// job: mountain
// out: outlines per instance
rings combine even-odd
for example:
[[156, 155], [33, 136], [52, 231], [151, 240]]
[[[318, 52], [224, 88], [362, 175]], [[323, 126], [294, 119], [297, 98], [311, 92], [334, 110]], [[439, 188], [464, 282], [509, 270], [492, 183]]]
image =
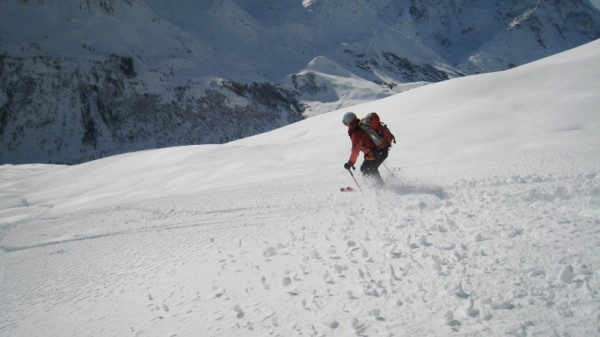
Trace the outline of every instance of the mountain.
[[456, 78], [348, 108], [360, 115], [376, 110], [398, 138], [381, 172], [389, 188], [375, 191], [357, 171], [356, 176], [365, 193], [340, 193], [339, 188], [356, 184], [342, 166], [348, 158], [351, 144], [341, 120], [347, 108], [327, 113], [263, 134], [220, 145], [196, 145], [128, 153], [75, 165], [1, 165], [0, 175], [0, 335], [15, 337], [50, 336], [448, 336], [561, 336], [584, 337], [597, 335], [600, 286], [600, 113], [600, 41], [507, 71]]
[[426, 84], [472, 74], [506, 69], [577, 46], [600, 37], [600, 13], [586, 1], [475, 1], [417, 0], [402, 2], [387, 0], [358, 1], [314, 0], [217, 0], [205, 1], [125, 0], [90, 0], [75, 2], [52, 0], [28, 1], [5, 1], [0, 4], [0, 133], [1, 163], [55, 162], [76, 163], [123, 152], [185, 144], [222, 143], [264, 132], [328, 111], [370, 100], [381, 98]]

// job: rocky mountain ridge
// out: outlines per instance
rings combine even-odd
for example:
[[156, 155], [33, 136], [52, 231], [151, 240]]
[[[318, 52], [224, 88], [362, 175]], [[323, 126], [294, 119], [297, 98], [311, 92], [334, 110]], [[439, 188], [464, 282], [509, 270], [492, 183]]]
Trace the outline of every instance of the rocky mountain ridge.
[[52, 0], [17, 0], [0, 3], [0, 130], [0, 163], [56, 162], [75, 163], [124, 152], [178, 145], [226, 142], [274, 129], [312, 115], [397, 93], [415, 86], [470, 74], [507, 69], [600, 38], [600, 13], [586, 1], [484, 1], [416, 0], [399, 2], [390, 0], [350, 1], [322, 0], [212, 0], [206, 1], [180, 0], [176, 2], [160, 0], [90, 0], [71, 2]]

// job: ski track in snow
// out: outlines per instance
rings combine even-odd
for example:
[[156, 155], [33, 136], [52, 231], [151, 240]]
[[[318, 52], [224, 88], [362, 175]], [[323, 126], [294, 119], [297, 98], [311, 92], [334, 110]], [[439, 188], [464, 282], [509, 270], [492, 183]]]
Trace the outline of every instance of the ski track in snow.
[[[519, 175], [510, 177], [455, 181], [437, 185], [407, 180], [403, 173], [389, 178], [389, 190], [348, 193], [336, 192], [348, 179], [316, 177], [248, 185], [242, 188], [218, 190], [69, 214], [35, 213], [35, 217], [2, 224], [0, 262], [0, 336], [58, 335], [67, 323], [70, 334], [80, 336], [180, 336], [199, 335], [222, 336], [306, 335], [311, 336], [428, 336], [455, 335], [476, 336], [595, 335], [599, 328], [589, 316], [600, 318], [600, 280], [597, 273], [600, 267], [600, 180], [596, 173], [557, 176]], [[20, 202], [17, 189], [1, 194], [3, 205], [12, 201], [14, 208], [36, 208]]]

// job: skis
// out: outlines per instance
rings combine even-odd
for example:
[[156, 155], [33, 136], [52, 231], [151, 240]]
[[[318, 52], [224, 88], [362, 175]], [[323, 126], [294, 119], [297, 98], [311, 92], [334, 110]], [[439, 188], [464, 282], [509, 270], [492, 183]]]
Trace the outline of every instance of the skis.
[[[348, 171], [352, 177], [358, 188], [359, 189], [355, 189], [351, 187], [341, 187], [340, 190], [342, 192], [354, 192], [359, 191], [363, 192], [359, 184], [354, 175], [350, 169], [351, 168], [347, 168]], [[384, 188], [384, 189], [388, 188], [386, 184], [381, 180], [381, 183], [374, 187], [380, 188]], [[395, 177], [397, 173], [395, 173], [382, 163], [385, 167], [389, 173], [391, 177]], [[400, 170], [400, 168], [397, 168], [398, 173]]]

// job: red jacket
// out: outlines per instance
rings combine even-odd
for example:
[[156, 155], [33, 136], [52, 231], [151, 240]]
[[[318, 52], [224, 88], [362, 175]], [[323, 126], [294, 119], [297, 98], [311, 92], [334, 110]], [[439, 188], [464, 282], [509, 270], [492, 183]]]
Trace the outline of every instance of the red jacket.
[[375, 146], [372, 140], [368, 136], [360, 127], [360, 120], [355, 118], [348, 126], [348, 133], [351, 139], [352, 143], [351, 156], [350, 154], [349, 163], [353, 166], [356, 162], [357, 158], [361, 151], [365, 154], [365, 160], [376, 160], [373, 150]]

